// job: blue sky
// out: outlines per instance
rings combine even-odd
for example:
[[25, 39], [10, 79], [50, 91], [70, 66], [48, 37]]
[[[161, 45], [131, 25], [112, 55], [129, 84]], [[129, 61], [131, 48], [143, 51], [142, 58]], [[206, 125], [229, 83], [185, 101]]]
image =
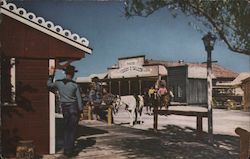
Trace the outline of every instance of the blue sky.
[[[83, 76], [87, 76], [93, 73], [100, 73], [105, 72], [108, 67], [116, 63], [119, 57], [123, 57], [141, 55], [145, 54], [147, 59], [164, 60], [174, 60], [172, 61], [182, 60], [190, 62], [202, 62], [206, 61], [206, 54], [203, 43], [201, 39], [205, 33], [200, 33], [192, 27], [188, 25], [188, 21], [193, 21], [192, 17], [187, 17], [181, 14], [177, 18], [173, 18], [169, 11], [165, 8], [158, 11], [146, 18], [140, 17], [136, 17], [128, 19], [124, 16], [123, 3], [120, 1], [72, 1], [68, 0], [62, 1], [14, 1], [17, 6], [25, 8], [26, 10], [53, 22], [53, 23], [80, 35], [80, 37], [86, 37], [90, 42], [90, 47], [93, 48], [93, 55], [88, 55], [83, 59], [73, 63], [79, 70], [75, 77]], [[250, 56], [240, 54], [229, 51], [223, 42], [217, 41], [212, 55], [212, 59], [217, 60], [219, 64], [226, 68], [230, 69], [237, 72], [250, 72]], [[57, 76], [61, 76], [61, 71]]]

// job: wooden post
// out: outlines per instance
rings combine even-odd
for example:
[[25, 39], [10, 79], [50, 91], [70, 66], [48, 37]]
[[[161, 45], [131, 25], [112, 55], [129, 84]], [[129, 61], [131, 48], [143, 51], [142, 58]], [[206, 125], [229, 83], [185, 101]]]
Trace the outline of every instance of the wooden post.
[[197, 136], [199, 139], [202, 135], [203, 126], [202, 123], [202, 116], [198, 114], [197, 117], [197, 124], [196, 122], [197, 126]]
[[158, 105], [156, 106], [154, 106], [154, 121], [153, 126], [155, 131], [157, 131], [158, 127]]
[[15, 103], [16, 101], [16, 71], [15, 60], [16, 62], [15, 58], [11, 58], [11, 62], [10, 60], [11, 64], [11, 71], [10, 69], [11, 73], [11, 84], [12, 88], [11, 86], [12, 97], [10, 98], [12, 98], [12, 102]]
[[212, 64], [211, 55], [211, 51], [209, 48], [207, 51], [207, 92], [208, 100], [207, 98], [208, 110], [208, 134], [209, 140], [208, 142], [213, 145], [213, 120], [212, 116], [213, 118], [212, 107]]
[[88, 105], [88, 120], [92, 120], [93, 119], [92, 116], [92, 106], [90, 105]]
[[142, 83], [141, 79], [139, 79], [139, 80], [139, 94], [142, 95], [142, 85], [141, 87]]
[[[49, 154], [53, 154], [57, 151], [55, 149], [56, 147], [56, 140], [55, 119], [55, 94], [51, 92], [49, 92], [49, 125], [50, 123], [49, 130], [49, 137], [50, 135], [49, 142]], [[49, 68], [54, 67], [55, 69], [56, 65], [56, 60], [54, 59], [49, 59]]]
[[131, 93], [131, 82], [132, 81], [128, 80], [129, 92], [129, 96]]
[[[1, 44], [0, 47], [0, 129], [1, 127], [0, 136], [0, 154], [2, 154], [2, 100], [1, 98], [2, 94], [1, 96], [2, 89], [2, 85], [1, 87], [2, 81], [1, 82], [2, 78], [2, 66], [1, 68], [2, 64], [2, 55]], [[0, 15], [1, 16], [1, 13]], [[1, 18], [3, 17], [0, 17]]]
[[119, 92], [119, 96], [121, 96], [121, 81], [119, 79], [118, 84], [119, 90], [118, 88]]
[[112, 110], [110, 105], [108, 108], [108, 121], [107, 119], [108, 122], [109, 127], [112, 123]]
[[249, 148], [250, 136], [250, 132], [248, 132], [248, 131], [238, 127], [238, 128], [235, 129], [235, 133], [239, 135], [240, 137], [240, 159], [248, 159], [250, 157], [249, 154]]
[[109, 93], [112, 93], [112, 83], [110, 78], [109, 85]]

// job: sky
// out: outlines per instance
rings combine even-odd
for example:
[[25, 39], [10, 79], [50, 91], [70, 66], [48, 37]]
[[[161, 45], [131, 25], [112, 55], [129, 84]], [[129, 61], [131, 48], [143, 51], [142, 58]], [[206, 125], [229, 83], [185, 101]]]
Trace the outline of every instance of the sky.
[[[205, 62], [208, 57], [201, 39], [205, 34], [198, 31], [188, 24], [188, 22], [195, 22], [193, 18], [180, 14], [175, 19], [166, 8], [161, 9], [156, 12], [147, 18], [141, 17], [126, 18], [124, 15], [124, 5], [122, 1], [99, 1], [69, 0], [62, 1], [56, 0], [45, 0], [26, 1], [12, 1], [19, 7], [25, 8], [27, 12], [32, 12], [37, 16], [43, 17], [46, 21], [51, 21], [56, 25], [60, 25], [64, 29], [69, 29], [72, 33], [76, 33], [81, 37], [87, 38], [90, 42], [89, 46], [93, 49], [93, 53], [78, 61], [71, 63], [79, 69], [75, 77], [87, 76], [96, 73], [102, 73], [106, 71], [108, 67], [118, 63], [118, 58], [132, 56], [145, 55], [147, 59], [176, 61], [181, 60], [188, 62]], [[212, 55], [212, 60], [216, 60], [218, 64], [228, 69], [238, 72], [250, 72], [250, 56], [245, 55], [229, 51], [226, 45], [221, 41], [217, 40]], [[62, 76], [63, 72], [59, 71], [56, 75]]]

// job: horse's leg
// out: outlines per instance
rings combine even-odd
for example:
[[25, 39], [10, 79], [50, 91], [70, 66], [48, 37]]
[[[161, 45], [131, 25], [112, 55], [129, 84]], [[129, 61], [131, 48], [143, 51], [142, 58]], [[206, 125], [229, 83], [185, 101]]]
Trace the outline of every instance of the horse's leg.
[[151, 108], [153, 107], [154, 103], [154, 99], [151, 98], [150, 100], [149, 111], [150, 116], [152, 112]]
[[165, 103], [166, 101], [165, 105], [167, 111], [168, 110], [170, 98], [168, 94], [165, 98], [166, 98], [166, 99]]
[[160, 96], [159, 101], [160, 111], [162, 109], [163, 103], [162, 96], [161, 98]]
[[140, 124], [143, 123], [142, 114], [143, 108], [142, 106], [139, 110], [140, 122]]
[[134, 122], [133, 118], [134, 114], [134, 111], [133, 108], [129, 114], [130, 116], [130, 126], [133, 126], [133, 122]]
[[150, 108], [150, 115], [154, 114], [153, 113], [154, 106], [158, 105], [157, 104], [157, 103], [156, 99], [153, 99], [152, 104]]
[[149, 107], [150, 111], [149, 109], [149, 114], [150, 116], [152, 114], [152, 110], [153, 104]]
[[149, 110], [150, 102], [150, 98], [146, 105], [146, 114], [148, 114]]
[[145, 114], [149, 114], [150, 112], [151, 101], [149, 97], [147, 104], [146, 102], [146, 107], [147, 113]]
[[154, 104], [154, 102], [152, 98], [149, 106], [149, 115], [151, 115], [151, 110]]
[[135, 114], [135, 118], [134, 123], [136, 124], [138, 121], [138, 109], [136, 107], [134, 112]]
[[[147, 114], [151, 115], [151, 109], [153, 105], [154, 97], [153, 93], [149, 99], [149, 113]], [[145, 107], [145, 104], [144, 105]]]

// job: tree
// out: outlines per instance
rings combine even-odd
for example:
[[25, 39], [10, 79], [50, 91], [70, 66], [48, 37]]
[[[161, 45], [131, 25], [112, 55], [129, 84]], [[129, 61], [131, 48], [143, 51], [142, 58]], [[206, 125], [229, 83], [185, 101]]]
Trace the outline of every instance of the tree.
[[[125, 0], [125, 16], [129, 18], [135, 16], [147, 17], [155, 12], [161, 8], [168, 8], [172, 13], [175, 18], [179, 13], [183, 13], [188, 16], [192, 16], [196, 19], [203, 31], [209, 31], [216, 35], [218, 39], [220, 39], [225, 42], [225, 43], [231, 51], [243, 54], [250, 55], [250, 0], [187, 0]], [[189, 23], [192, 24], [192, 22]]]

